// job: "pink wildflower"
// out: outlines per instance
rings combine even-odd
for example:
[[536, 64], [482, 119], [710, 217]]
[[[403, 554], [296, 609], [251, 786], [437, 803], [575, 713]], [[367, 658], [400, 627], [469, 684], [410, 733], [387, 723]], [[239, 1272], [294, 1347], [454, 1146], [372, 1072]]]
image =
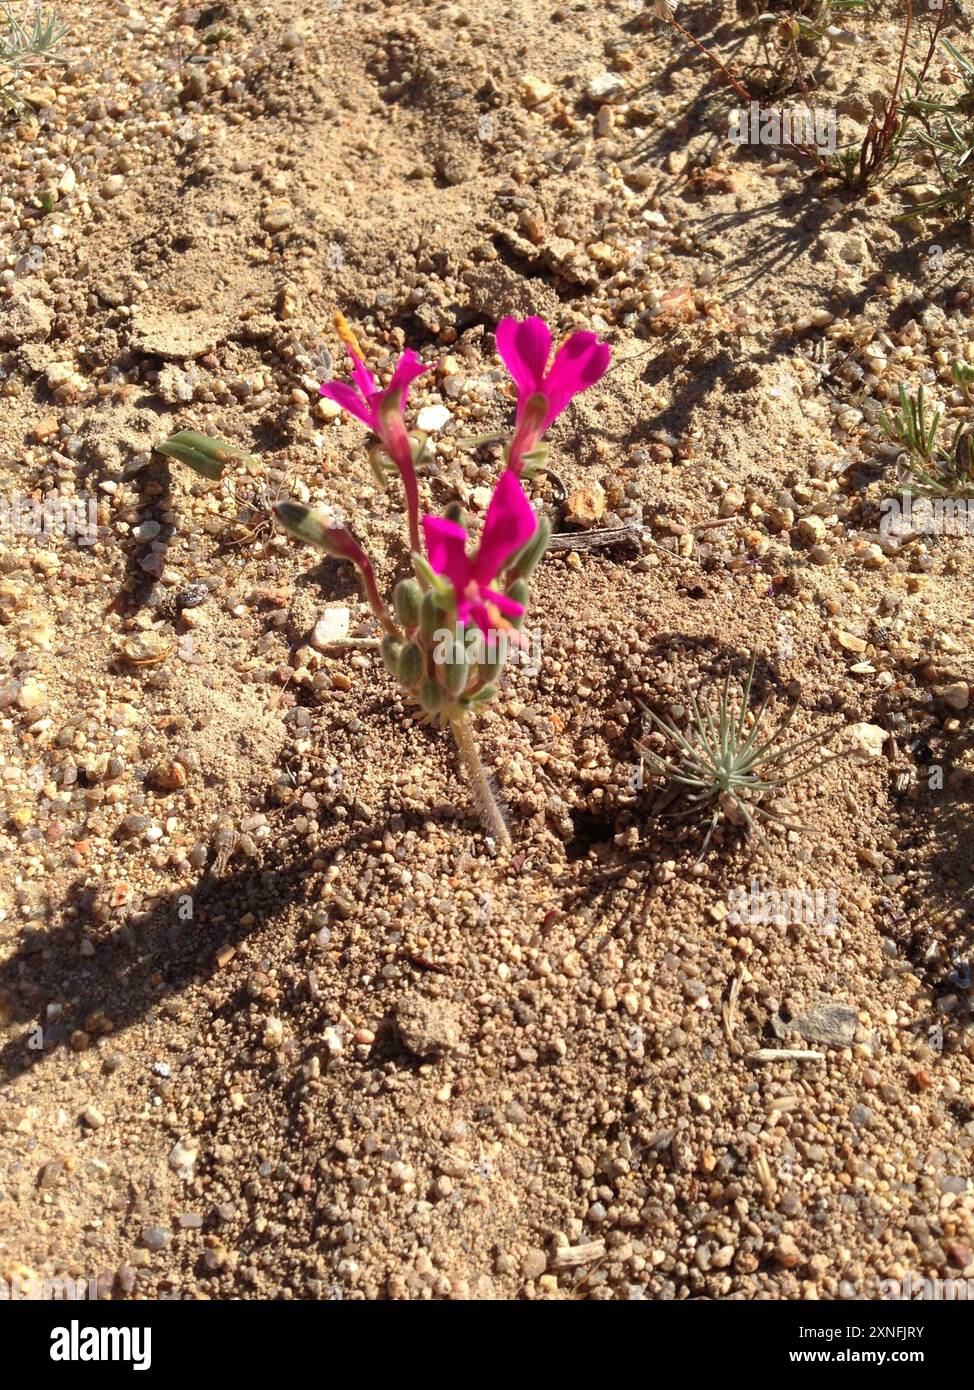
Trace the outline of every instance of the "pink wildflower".
[[365, 365], [357, 342], [342, 314], [335, 314], [335, 324], [350, 356], [355, 386], [333, 381], [324, 382], [319, 389], [321, 395], [327, 397], [363, 422], [379, 439], [398, 470], [405, 491], [411, 547], [419, 553], [419, 494], [411, 446], [404, 421], [404, 409], [409, 387], [416, 378], [428, 370], [410, 349], [404, 352], [397, 364], [389, 385], [381, 390]]
[[549, 368], [548, 363], [552, 342], [550, 330], [540, 317], [530, 317], [522, 321], [507, 317], [498, 324], [496, 335], [497, 350], [514, 379], [518, 389], [516, 428], [508, 453], [508, 466], [517, 474], [522, 470], [525, 454], [530, 453], [555, 418], [563, 411], [574, 396], [598, 382], [607, 370], [611, 355], [610, 348], [590, 332], [574, 332], [558, 349]]
[[537, 518], [514, 472], [508, 469], [501, 475], [488, 508], [477, 553], [471, 558], [466, 551], [467, 531], [456, 522], [427, 515], [423, 519], [428, 555], [433, 569], [451, 582], [456, 596], [456, 617], [461, 624], [473, 623], [486, 634], [509, 625], [504, 619], [523, 615], [524, 606], [490, 586], [510, 558], [530, 540], [537, 528]]

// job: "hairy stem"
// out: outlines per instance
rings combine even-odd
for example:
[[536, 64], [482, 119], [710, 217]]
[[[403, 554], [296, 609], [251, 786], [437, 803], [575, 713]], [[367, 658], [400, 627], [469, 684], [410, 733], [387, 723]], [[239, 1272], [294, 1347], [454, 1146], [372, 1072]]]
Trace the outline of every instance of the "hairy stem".
[[498, 846], [506, 849], [511, 846], [511, 838], [499, 803], [486, 773], [466, 717], [461, 716], [449, 722], [454, 735], [463, 767], [469, 781], [475, 802], [486, 827]]
[[401, 638], [402, 634], [389, 615], [378, 588], [375, 574], [370, 561], [363, 554], [353, 561], [359, 571], [362, 583], [369, 605], [385, 631], [394, 637]]

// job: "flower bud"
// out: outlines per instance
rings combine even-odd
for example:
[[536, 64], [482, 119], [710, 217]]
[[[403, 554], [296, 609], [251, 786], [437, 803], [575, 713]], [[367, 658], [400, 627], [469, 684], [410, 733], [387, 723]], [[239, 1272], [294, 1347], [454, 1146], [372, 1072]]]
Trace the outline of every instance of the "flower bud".
[[489, 683], [495, 682], [500, 675], [506, 663], [508, 650], [506, 635], [503, 635], [500, 640], [487, 647], [485, 658], [479, 663], [478, 668], [481, 679]]
[[397, 673], [397, 677], [401, 684], [408, 689], [412, 689], [422, 677], [424, 667], [423, 652], [417, 644], [411, 642], [404, 645], [400, 654]]
[[466, 686], [470, 669], [465, 659], [461, 656], [457, 660], [446, 662], [438, 668], [440, 681], [447, 693], [455, 698], [461, 694]]
[[390, 635], [386, 635], [382, 640], [380, 649], [382, 657], [387, 669], [392, 676], [398, 679], [400, 657], [402, 652], [402, 645], [397, 639]]
[[[546, 518], [541, 518], [535, 533], [522, 549], [512, 558], [507, 567], [507, 572], [520, 579], [528, 578], [545, 553], [550, 539], [551, 531], [550, 524]], [[514, 597], [513, 591], [508, 590], [510, 596]]]
[[419, 694], [420, 705], [426, 713], [433, 714], [437, 713], [443, 705], [443, 693], [436, 681], [428, 678], [421, 683]]
[[409, 629], [415, 628], [419, 622], [420, 608], [423, 596], [419, 584], [414, 580], [404, 580], [397, 584], [394, 594], [394, 605], [396, 616], [403, 627]]
[[430, 589], [423, 594], [419, 609], [419, 624], [424, 637], [431, 640], [442, 623], [442, 611], [437, 603], [434, 591]]
[[473, 695], [461, 697], [459, 703], [464, 708], [468, 708], [485, 702], [491, 699], [496, 693], [496, 685], [489, 684], [484, 686]]

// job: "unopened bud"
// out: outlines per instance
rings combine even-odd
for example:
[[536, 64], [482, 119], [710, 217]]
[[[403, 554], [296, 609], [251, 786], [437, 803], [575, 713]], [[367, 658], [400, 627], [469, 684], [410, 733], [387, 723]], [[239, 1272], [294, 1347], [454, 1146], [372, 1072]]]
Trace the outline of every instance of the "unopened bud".
[[396, 615], [401, 625], [408, 629], [415, 628], [419, 622], [420, 606], [423, 598], [423, 594], [418, 583], [414, 580], [407, 580], [403, 579], [396, 587], [394, 594], [394, 606]]
[[437, 602], [434, 589], [429, 589], [423, 594], [419, 609], [419, 622], [422, 633], [427, 639], [431, 639], [442, 624], [442, 611]]
[[496, 686], [492, 684], [487, 684], [480, 689], [473, 695], [462, 697], [459, 703], [465, 708], [484, 703], [492, 698], [496, 693]]
[[411, 689], [415, 686], [422, 676], [424, 667], [423, 652], [417, 644], [410, 642], [405, 645], [400, 654], [397, 677], [404, 687]]
[[402, 651], [402, 645], [397, 639], [390, 635], [386, 635], [382, 640], [380, 649], [382, 657], [387, 669], [392, 676], [398, 679], [399, 671], [399, 664]]
[[443, 693], [436, 681], [428, 678], [421, 683], [419, 694], [420, 705], [426, 713], [433, 714], [437, 713], [442, 706], [444, 698]]
[[459, 659], [445, 663], [438, 668], [441, 683], [450, 696], [457, 697], [462, 693], [467, 683], [470, 668], [462, 655]]

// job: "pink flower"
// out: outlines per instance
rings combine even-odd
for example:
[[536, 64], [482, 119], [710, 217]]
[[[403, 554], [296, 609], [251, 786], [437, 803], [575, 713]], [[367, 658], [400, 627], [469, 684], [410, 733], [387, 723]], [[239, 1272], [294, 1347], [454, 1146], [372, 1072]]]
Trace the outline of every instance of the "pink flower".
[[471, 558], [466, 551], [467, 531], [456, 522], [427, 515], [422, 519], [430, 563], [435, 571], [451, 581], [456, 597], [456, 615], [459, 622], [466, 624], [471, 622], [485, 633], [508, 626], [504, 619], [519, 616], [524, 612], [523, 606], [490, 586], [510, 558], [530, 540], [537, 528], [537, 518], [514, 472], [508, 469], [501, 475], [488, 508], [477, 553]]
[[381, 439], [386, 431], [383, 415], [388, 415], [387, 404], [397, 397], [395, 411], [401, 419], [410, 383], [429, 369], [409, 349], [400, 357], [389, 385], [381, 390], [372, 375], [350, 345], [345, 343], [352, 362], [352, 372], [356, 387], [341, 382], [329, 381], [322, 384], [319, 389], [321, 395], [327, 397], [360, 420]]
[[549, 369], [548, 364], [552, 343], [550, 330], [540, 317], [530, 317], [522, 321], [507, 317], [498, 324], [496, 335], [497, 350], [514, 379], [518, 388], [517, 427], [508, 454], [509, 467], [519, 474], [523, 465], [524, 455], [533, 449], [554, 419], [563, 411], [574, 396], [598, 382], [607, 370], [611, 354], [608, 344], [602, 343], [592, 332], [575, 332], [560, 346]]
[[419, 494], [412, 449], [405, 425], [404, 409], [409, 387], [414, 380], [428, 370], [410, 349], [404, 352], [397, 364], [389, 385], [381, 390], [364, 364], [359, 346], [343, 315], [337, 313], [334, 320], [339, 335], [345, 343], [351, 360], [355, 386], [331, 381], [321, 384], [319, 392], [359, 419], [376, 434], [395, 465], [402, 481], [405, 494], [411, 548], [419, 553]]

